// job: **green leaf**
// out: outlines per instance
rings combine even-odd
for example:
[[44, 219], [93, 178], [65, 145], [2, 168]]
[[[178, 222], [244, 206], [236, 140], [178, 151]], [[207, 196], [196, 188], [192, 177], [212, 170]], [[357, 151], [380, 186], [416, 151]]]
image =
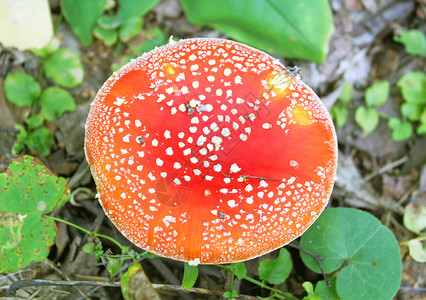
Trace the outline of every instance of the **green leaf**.
[[13, 160], [8, 169], [5, 173], [0, 173], [0, 211], [25, 215], [30, 214], [46, 214], [59, 207], [69, 200], [70, 192], [67, 186], [66, 180], [55, 175], [38, 160], [30, 156], [19, 156]]
[[247, 274], [247, 270], [245, 266], [244, 262], [233, 263], [234, 271], [234, 273], [237, 277], [239, 279], [243, 279]]
[[140, 17], [144, 15], [156, 5], [161, 0], [134, 0], [130, 1], [126, 0], [119, 0], [119, 6], [116, 18], [121, 24], [125, 24], [126, 20], [130, 19], [134, 17]]
[[408, 103], [422, 105], [426, 105], [426, 74], [421, 72], [410, 72], [403, 76], [398, 80], [397, 85], [401, 90], [403, 97]]
[[113, 30], [118, 28], [121, 24], [119, 20], [114, 16], [101, 15], [97, 20], [97, 24], [100, 28], [108, 30]]
[[50, 155], [50, 149], [53, 144], [53, 136], [49, 129], [45, 127], [39, 127], [41, 128], [37, 128], [29, 133], [27, 141], [25, 143], [29, 150], [35, 153], [39, 153], [43, 155], [43, 156], [47, 156]]
[[198, 267], [196, 266], [192, 266], [185, 262], [184, 267], [184, 276], [182, 282], [182, 288], [184, 291], [188, 291], [191, 290], [195, 283], [198, 277]]
[[27, 266], [33, 261], [42, 261], [48, 256], [50, 247], [53, 245], [56, 234], [56, 228], [52, 219], [38, 214], [29, 214], [25, 215], [14, 213], [0, 212], [0, 273], [6, 273], [15, 272]]
[[98, 17], [102, 15], [104, 7], [105, 7], [107, 0], [62, 0], [61, 9], [62, 7], [62, 12], [65, 18], [70, 25], [73, 31], [83, 45], [88, 46], [92, 43], [92, 37], [91, 33], [96, 24]]
[[88, 243], [84, 245], [82, 249], [85, 253], [91, 254], [95, 254], [96, 244], [94, 243]]
[[332, 116], [336, 123], [336, 126], [339, 128], [343, 127], [346, 123], [348, 116], [348, 109], [344, 106], [339, 103], [337, 103], [332, 107], [331, 112]]
[[340, 300], [340, 299], [337, 293], [336, 286], [336, 278], [334, 277], [330, 277], [332, 278], [328, 278], [331, 284], [331, 287], [328, 287], [326, 281], [324, 280], [318, 282], [315, 287], [315, 294], [321, 297], [321, 299], [334, 300]]
[[401, 114], [406, 118], [411, 121], [419, 121], [421, 117], [422, 111], [422, 105], [409, 103], [403, 103], [401, 106]]
[[410, 122], [403, 122], [400, 120], [396, 118], [392, 118], [388, 120], [388, 125], [392, 130], [392, 137], [394, 141], [399, 142], [397, 141], [402, 141], [408, 139], [412, 136], [413, 132], [413, 128]]
[[6, 172], [0, 174], [0, 273], [14, 272], [26, 266], [32, 261], [42, 261], [48, 256], [50, 247], [54, 244], [56, 228], [52, 219], [44, 215], [64, 204], [69, 199], [70, 195], [65, 179], [57, 177], [36, 159], [29, 156], [19, 156], [13, 160]]
[[367, 108], [363, 106], [361, 106], [356, 109], [355, 114], [355, 120], [358, 125], [362, 128], [365, 135], [367, 135], [371, 133], [378, 126], [379, 122], [379, 115], [377, 111], [373, 108], [369, 107]]
[[426, 206], [418, 204], [408, 204], [405, 209], [403, 219], [404, 226], [409, 230], [417, 234], [420, 234], [426, 227]]
[[69, 92], [61, 88], [57, 87], [50, 87], [43, 91], [40, 99], [40, 103], [42, 107], [41, 113], [46, 120], [52, 121], [56, 118], [60, 118], [65, 112], [70, 112], [75, 111], [76, 107], [75, 103], [73, 98]]
[[[343, 299], [391, 299], [398, 290], [402, 274], [402, 267], [398, 243], [390, 230], [381, 224], [374, 216], [359, 210], [347, 208], [333, 208], [325, 210], [313, 225], [302, 235], [300, 246], [319, 255], [324, 258], [321, 263], [326, 273], [330, 273], [340, 269], [337, 280], [337, 293]], [[318, 264], [314, 258], [301, 251], [302, 261], [312, 270], [321, 274]]]
[[6, 78], [4, 84], [5, 91], [7, 99], [11, 102], [21, 107], [28, 106], [33, 104], [34, 100], [38, 98], [41, 92], [41, 88], [37, 81], [31, 76], [24, 72], [20, 71], [11, 74], [9, 73]]
[[120, 259], [107, 257], [107, 263], [106, 268], [110, 274], [110, 276], [111, 278], [116, 275], [121, 268], [122, 268], [122, 264]]
[[368, 88], [367, 89], [365, 95], [365, 101], [367, 105], [367, 106], [371, 107], [372, 106], [380, 106], [384, 104], [387, 100], [389, 96], [390, 86], [389, 82], [387, 81], [382, 81], [374, 84]]
[[99, 39], [103, 41], [106, 46], [111, 46], [116, 43], [118, 39], [118, 35], [116, 30], [106, 29], [96, 26], [94, 30], [93, 31], [94, 36]]
[[54, 82], [64, 87], [68, 88], [72, 88], [77, 86], [83, 82], [84, 72], [83, 67], [78, 55], [74, 52], [68, 49], [60, 48], [51, 54], [47, 59], [43, 61], [43, 67], [46, 73], [47, 77], [51, 78]]
[[238, 297], [238, 291], [232, 288], [231, 289], [231, 290], [226, 292], [223, 294], [223, 298], [228, 299], [237, 299]]
[[25, 123], [27, 124], [29, 129], [34, 129], [42, 125], [44, 121], [44, 117], [40, 114], [37, 114], [25, 119]]
[[126, 19], [122, 26], [120, 28], [118, 32], [119, 37], [121, 41], [126, 42], [127, 42], [137, 35], [141, 30], [142, 29], [143, 21], [141, 17], [131, 17], [133, 18]]
[[266, 259], [261, 261], [258, 268], [259, 276], [260, 280], [265, 280], [272, 284], [280, 284], [284, 282], [288, 277], [292, 268], [292, 263], [291, 258], [289, 252], [285, 248], [281, 248], [278, 258], [274, 260]]
[[340, 93], [339, 98], [340, 102], [345, 103], [349, 103], [351, 100], [353, 96], [353, 91], [352, 87], [349, 82], [345, 82]]
[[418, 55], [424, 57], [426, 56], [426, 38], [423, 32], [422, 31], [413, 29], [413, 30], [404, 31], [399, 33], [398, 35], [394, 36], [394, 40], [397, 42], [404, 44], [407, 53], [414, 55]]
[[23, 125], [17, 124], [16, 123], [15, 127], [19, 132], [16, 139], [16, 143], [14, 145], [12, 149], [13, 154], [18, 154], [25, 149], [25, 142], [27, 141], [28, 137], [28, 133], [26, 129]]
[[148, 52], [152, 50], [156, 47], [159, 47], [167, 43], [167, 40], [165, 32], [159, 28], [155, 27], [147, 30], [144, 33], [145, 38], [144, 41], [138, 44], [134, 45], [129, 45], [129, 47], [133, 54], [137, 55], [138, 56]]
[[408, 242], [409, 252], [410, 256], [416, 261], [421, 263], [425, 263], [426, 261], [426, 249], [425, 247], [420, 240], [416, 239], [413, 239]]
[[328, 49], [328, 41], [334, 29], [331, 10], [328, 1], [324, 0], [313, 1], [309, 0], [247, 0], [243, 1], [237, 0], [219, 0], [215, 1], [181, 0], [180, 2], [189, 20], [195, 24], [211, 26], [237, 40], [260, 49], [290, 58], [299, 58], [317, 62], [324, 62]]
[[34, 55], [44, 58], [59, 48], [60, 44], [60, 42], [58, 38], [52, 38], [46, 46], [42, 48], [34, 48], [30, 50]]

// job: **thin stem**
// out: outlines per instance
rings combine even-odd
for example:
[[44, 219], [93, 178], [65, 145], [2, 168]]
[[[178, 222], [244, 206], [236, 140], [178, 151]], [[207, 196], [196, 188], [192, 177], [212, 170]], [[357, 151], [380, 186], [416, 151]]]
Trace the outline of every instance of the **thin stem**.
[[[276, 294], [281, 295], [291, 300], [298, 300], [292, 294], [284, 292], [280, 290], [274, 288], [267, 285], [263, 282], [257, 280], [253, 278], [246, 276], [240, 279], [242, 279], [246, 280], [261, 287], [269, 290], [275, 293]], [[233, 272], [233, 270], [231, 266], [217, 265], [219, 267], [227, 271], [232, 272]]]
[[89, 231], [75, 224], [62, 219], [51, 216], [48, 216], [51, 218], [56, 221], [61, 222], [68, 225], [73, 227], [79, 230], [84, 232], [90, 236], [94, 237], [103, 238], [108, 240], [112, 242], [116, 245], [117, 245], [122, 251], [124, 247], [117, 241], [114, 239], [106, 235], [101, 234]]

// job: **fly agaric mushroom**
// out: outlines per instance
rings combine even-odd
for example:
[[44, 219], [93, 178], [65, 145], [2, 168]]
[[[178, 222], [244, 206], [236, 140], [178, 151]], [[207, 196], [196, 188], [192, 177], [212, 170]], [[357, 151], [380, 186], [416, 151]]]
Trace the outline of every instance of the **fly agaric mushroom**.
[[161, 47], [143, 55], [123, 67], [111, 76], [99, 91], [91, 107], [86, 126], [85, 151], [98, 191], [99, 200], [106, 214], [124, 236], [138, 246], [159, 255], [196, 264], [227, 263], [241, 261], [259, 256], [287, 244], [302, 234], [316, 220], [327, 204], [335, 179], [337, 156], [337, 143], [333, 124], [327, 111], [315, 93], [299, 79], [295, 71], [286, 68], [276, 60], [260, 51], [233, 41], [217, 39], [188, 39]]

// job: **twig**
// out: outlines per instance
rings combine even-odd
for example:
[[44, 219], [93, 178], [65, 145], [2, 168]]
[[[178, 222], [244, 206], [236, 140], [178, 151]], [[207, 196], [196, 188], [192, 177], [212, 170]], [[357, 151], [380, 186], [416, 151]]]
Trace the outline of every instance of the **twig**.
[[405, 156], [391, 163], [380, 168], [376, 171], [366, 176], [363, 180], [365, 182], [367, 182], [376, 176], [384, 173], [404, 163], [408, 161], [408, 156]]
[[113, 282], [91, 281], [70, 281], [52, 280], [48, 280], [34, 279], [32, 280], [22, 280], [13, 282], [9, 287], [8, 292], [8, 296], [15, 296], [17, 290], [27, 287], [32, 286], [92, 286], [115, 287], [120, 287], [120, 282]]
[[326, 274], [322, 266], [321, 262], [324, 258], [319, 255], [312, 252], [308, 250], [303, 248], [298, 245], [290, 243], [287, 246], [297, 249], [306, 253], [315, 259], [319, 267], [328, 287], [331, 287], [331, 283], [328, 279]]

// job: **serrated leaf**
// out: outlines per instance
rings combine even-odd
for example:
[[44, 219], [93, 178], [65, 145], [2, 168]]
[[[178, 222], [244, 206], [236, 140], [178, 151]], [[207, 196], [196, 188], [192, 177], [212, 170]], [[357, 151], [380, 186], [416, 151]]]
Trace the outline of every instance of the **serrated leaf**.
[[91, 33], [96, 24], [98, 17], [102, 15], [105, 5], [107, 1], [105, 0], [62, 0], [61, 8], [64, 16], [67, 21], [70, 25], [73, 31], [83, 45], [88, 46], [92, 43], [92, 37]]
[[405, 209], [404, 211], [403, 222], [405, 227], [409, 230], [417, 234], [420, 234], [426, 227], [426, 206], [418, 204], [408, 204]]
[[56, 118], [60, 118], [66, 112], [70, 112], [75, 111], [76, 105], [73, 98], [69, 92], [61, 88], [57, 87], [50, 87], [44, 90], [40, 98], [40, 103], [42, 107], [41, 113], [43, 117], [47, 120], [52, 121]]
[[[313, 225], [302, 235], [300, 246], [325, 258], [320, 262], [326, 273], [331, 273], [340, 268], [336, 284], [338, 295], [343, 299], [391, 299], [398, 290], [402, 274], [402, 267], [398, 243], [390, 230], [381, 224], [374, 216], [359, 210], [347, 208], [335, 208], [325, 210]], [[321, 272], [315, 259], [301, 251], [302, 261], [312, 270], [320, 274]]]
[[84, 245], [82, 249], [85, 253], [91, 254], [95, 254], [96, 244], [94, 243], [88, 243]]
[[65, 180], [56, 176], [37, 160], [29, 156], [21, 156], [14, 159], [5, 173], [0, 173], [0, 273], [13, 272], [28, 265], [32, 261], [43, 261], [49, 253], [49, 248], [55, 242], [56, 228], [52, 219], [44, 215], [65, 203], [70, 196]]
[[424, 57], [426, 56], [426, 38], [424, 33], [419, 30], [413, 29], [412, 30], [404, 31], [399, 33], [398, 35], [394, 36], [394, 40], [403, 44], [404, 44], [407, 53], [414, 55], [418, 55]]
[[48, 58], [43, 61], [43, 68], [46, 73], [46, 76], [52, 79], [57, 84], [67, 88], [72, 88], [77, 86], [83, 82], [84, 72], [82, 64], [78, 55], [74, 52], [68, 49], [61, 48], [52, 53]]
[[184, 268], [184, 276], [182, 282], [182, 288], [184, 291], [188, 291], [191, 290], [195, 283], [198, 277], [198, 267], [196, 266], [192, 266], [187, 263], [185, 263]]
[[21, 71], [17, 72], [8, 74], [5, 80], [4, 85], [6, 96], [9, 101], [21, 107], [26, 106], [32, 105], [34, 101], [38, 98], [41, 92], [41, 88], [38, 82], [31, 76], [24, 72]]
[[53, 245], [56, 234], [56, 228], [52, 219], [38, 214], [28, 214], [24, 215], [16, 213], [4, 212], [0, 212], [0, 273], [4, 273], [15, 272], [22, 268], [27, 266], [33, 261], [42, 261], [48, 256], [50, 247]]
[[259, 276], [260, 280], [265, 280], [272, 284], [280, 284], [284, 282], [288, 277], [292, 268], [292, 263], [291, 258], [289, 252], [285, 248], [281, 248], [279, 254], [278, 258], [274, 260], [266, 259], [261, 261], [258, 268]]
[[368, 106], [380, 106], [384, 104], [387, 100], [389, 96], [390, 86], [389, 82], [387, 81], [382, 81], [374, 84], [368, 88], [367, 89], [365, 95], [365, 101], [367, 105]]
[[401, 90], [403, 97], [408, 103], [422, 105], [426, 105], [426, 74], [419, 72], [410, 72], [401, 77], [398, 81], [397, 85]]
[[0, 211], [25, 215], [28, 214], [46, 214], [59, 207], [69, 200], [70, 196], [70, 192], [67, 186], [65, 179], [57, 176], [48, 169], [38, 160], [30, 156], [20, 156], [14, 159], [5, 173], [0, 173]]
[[377, 126], [378, 126], [379, 122], [379, 115], [377, 111], [373, 108], [369, 107], [368, 108], [361, 106], [356, 109], [355, 114], [355, 120], [358, 125], [362, 128], [365, 135], [367, 135], [374, 131]]
[[201, 1], [197, 0], [181, 0], [180, 2], [189, 20], [197, 25], [207, 25], [215, 28], [236, 40], [266, 51], [292, 58], [299, 58], [317, 62], [324, 62], [328, 49], [328, 41], [334, 29], [331, 10], [328, 1], [324, 0], [313, 1], [309, 0], [248, 0], [242, 1], [234, 0]]

